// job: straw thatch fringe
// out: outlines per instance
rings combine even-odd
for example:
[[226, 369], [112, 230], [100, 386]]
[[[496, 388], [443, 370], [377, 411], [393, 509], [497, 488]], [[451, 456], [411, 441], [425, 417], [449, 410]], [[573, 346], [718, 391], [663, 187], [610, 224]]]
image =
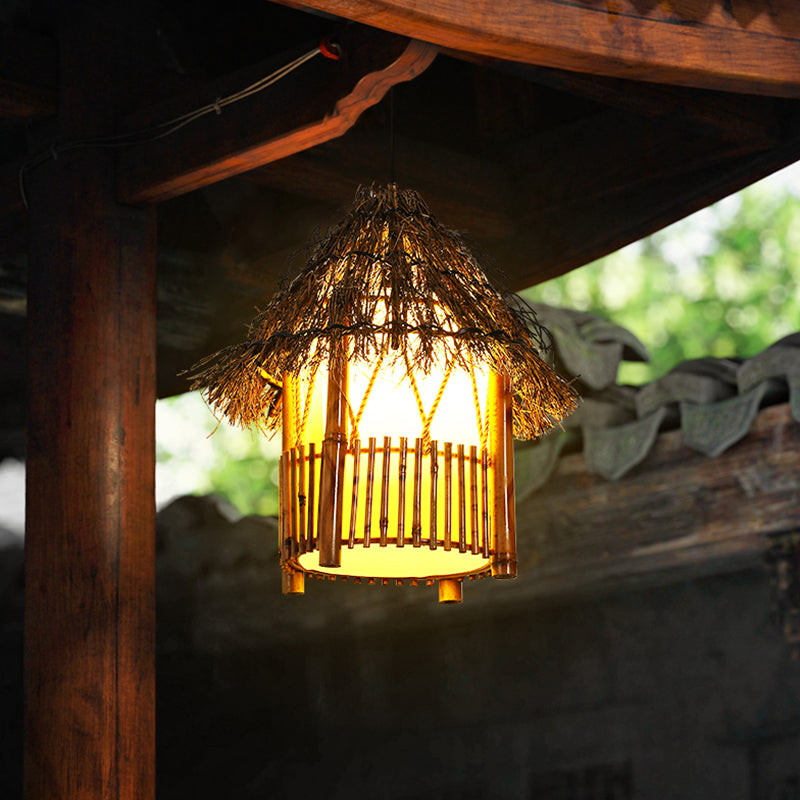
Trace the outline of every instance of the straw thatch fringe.
[[517, 438], [532, 438], [546, 431], [576, 405], [576, 391], [538, 355], [546, 348], [544, 330], [530, 314], [511, 307], [490, 283], [459, 235], [445, 228], [432, 215], [417, 193], [392, 186], [360, 188], [350, 212], [316, 245], [305, 268], [284, 290], [280, 291], [251, 323], [247, 340], [204, 359], [192, 368], [193, 388], [203, 390], [211, 407], [234, 424], [274, 430], [280, 426], [280, 375], [327, 363], [330, 351], [344, 351], [350, 360], [371, 361], [382, 354], [387, 364], [407, 360], [412, 367], [423, 371], [455, 361], [458, 367], [468, 371], [470, 360], [510, 374], [515, 392], [514, 431]]

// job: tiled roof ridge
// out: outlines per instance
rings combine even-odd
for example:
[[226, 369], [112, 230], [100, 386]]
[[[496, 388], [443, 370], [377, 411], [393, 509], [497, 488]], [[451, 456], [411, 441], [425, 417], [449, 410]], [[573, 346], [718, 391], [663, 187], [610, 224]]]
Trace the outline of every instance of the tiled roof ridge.
[[517, 448], [518, 484], [525, 496], [543, 486], [555, 469], [563, 451], [582, 450], [588, 471], [614, 481], [622, 477], [647, 457], [661, 431], [681, 429], [685, 446], [709, 457], [717, 457], [747, 435], [761, 407], [789, 401], [793, 418], [800, 423], [800, 331], [784, 337], [750, 358], [703, 358], [682, 362], [662, 377], [641, 386], [625, 386], [615, 383], [622, 360], [650, 360], [645, 346], [629, 331], [598, 315], [533, 303], [539, 319], [552, 331], [557, 368], [567, 377], [574, 376], [583, 399], [579, 408], [563, 421], [563, 425], [530, 445]]

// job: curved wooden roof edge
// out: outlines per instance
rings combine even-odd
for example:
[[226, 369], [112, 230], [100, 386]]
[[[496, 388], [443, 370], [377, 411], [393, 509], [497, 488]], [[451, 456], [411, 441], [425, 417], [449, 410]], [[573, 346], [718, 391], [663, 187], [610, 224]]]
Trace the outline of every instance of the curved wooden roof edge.
[[487, 57], [582, 72], [700, 88], [785, 97], [800, 97], [800, 6], [792, 0], [733, 3], [717, 0], [701, 3], [650, 3], [648, 9], [634, 0], [615, 0], [607, 3], [567, 0], [504, 0], [501, 12], [493, 0], [467, 0], [457, 3], [439, 0], [279, 0], [282, 5], [320, 11], [453, 49]]

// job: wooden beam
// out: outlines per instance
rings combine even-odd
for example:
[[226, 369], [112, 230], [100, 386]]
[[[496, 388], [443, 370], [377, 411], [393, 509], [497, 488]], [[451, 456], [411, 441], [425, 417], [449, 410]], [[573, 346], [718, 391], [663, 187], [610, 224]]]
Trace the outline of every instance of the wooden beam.
[[[103, 150], [67, 153], [31, 174], [29, 193], [32, 237], [28, 283], [28, 394], [25, 567], [25, 800], [73, 798], [84, 800], [153, 800], [155, 793], [155, 556], [154, 443], [156, 283], [155, 210], [117, 206], [113, 157]], [[111, 129], [112, 109], [104, 90], [106, 55], [120, 52], [113, 35], [123, 26], [111, 27], [99, 20], [96, 7], [73, 5], [60, 40], [64, 85], [58, 132], [66, 138], [105, 134]]]
[[765, 148], [776, 143], [781, 129], [782, 104], [790, 101], [774, 98], [658, 84], [544, 68], [506, 62], [496, 67], [502, 72], [603, 104], [625, 112], [658, 119], [674, 130], [683, 130], [696, 135], [712, 136], [727, 142], [751, 142]]
[[574, 595], [575, 591], [653, 582], [658, 573], [676, 580], [757, 562], [767, 547], [767, 534], [797, 530], [800, 510], [800, 424], [793, 419], [787, 403], [762, 410], [747, 437], [718, 458], [710, 459], [684, 447], [680, 431], [662, 434], [643, 464], [615, 483], [587, 473], [581, 454], [564, 456], [549, 483], [518, 506], [519, 540], [525, 546], [521, 559], [519, 587], [525, 596]]
[[582, 72], [711, 89], [800, 98], [800, 6], [793, 0], [716, 0], [662, 3], [631, 0], [597, 3], [592, 0], [505, 0], [500, 6], [492, 0], [467, 0], [457, 3], [441, 0], [281, 0], [288, 6], [312, 8], [448, 48], [489, 57]]
[[[361, 27], [346, 31], [341, 37], [342, 57], [338, 62], [318, 57], [262, 93], [225, 108], [221, 114], [204, 117], [170, 137], [124, 150], [120, 160], [119, 196], [122, 202], [136, 203], [160, 201], [242, 173], [342, 135], [365, 109], [377, 103], [393, 85], [419, 76], [435, 58], [436, 47]], [[255, 75], [252, 70], [203, 88], [201, 92], [127, 118], [122, 129], [131, 131], [149, 127], [242, 89], [266, 74], [264, 66]]]
[[57, 59], [57, 48], [52, 40], [22, 29], [8, 26], [0, 26], [0, 118], [16, 122], [28, 122], [55, 114], [56, 109]]

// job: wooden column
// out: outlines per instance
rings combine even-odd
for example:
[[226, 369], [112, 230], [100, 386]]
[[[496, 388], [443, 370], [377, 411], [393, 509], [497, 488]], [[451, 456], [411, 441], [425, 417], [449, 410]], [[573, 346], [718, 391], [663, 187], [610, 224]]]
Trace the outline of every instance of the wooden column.
[[[28, 179], [32, 239], [28, 285], [28, 399], [25, 624], [25, 800], [153, 800], [155, 793], [154, 651], [155, 521], [154, 479], [155, 327], [155, 216], [151, 211], [116, 204], [113, 152], [87, 149], [66, 153], [31, 172]], [[107, 132], [110, 96], [102, 94], [107, 66], [97, 62], [97, 41], [83, 42], [76, 34], [62, 38], [62, 81], [59, 138]]]

